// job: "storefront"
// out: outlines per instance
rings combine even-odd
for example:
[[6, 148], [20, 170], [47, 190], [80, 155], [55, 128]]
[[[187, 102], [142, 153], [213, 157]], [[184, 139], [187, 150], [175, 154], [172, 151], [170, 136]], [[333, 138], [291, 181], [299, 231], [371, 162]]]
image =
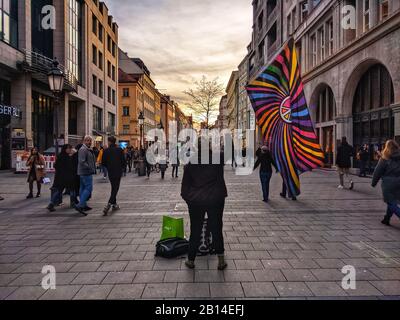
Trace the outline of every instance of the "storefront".
[[54, 105], [53, 98], [37, 92], [33, 91], [32, 94], [32, 134], [33, 142], [34, 146], [38, 147], [41, 152], [42, 152], [54, 146], [54, 132], [53, 128], [54, 120]]
[[9, 169], [11, 161], [11, 148], [10, 150], [11, 142], [10, 124], [11, 122], [11, 114], [9, 114], [8, 110], [5, 110], [5, 106], [10, 106], [11, 86], [10, 82], [0, 79], [0, 170]]

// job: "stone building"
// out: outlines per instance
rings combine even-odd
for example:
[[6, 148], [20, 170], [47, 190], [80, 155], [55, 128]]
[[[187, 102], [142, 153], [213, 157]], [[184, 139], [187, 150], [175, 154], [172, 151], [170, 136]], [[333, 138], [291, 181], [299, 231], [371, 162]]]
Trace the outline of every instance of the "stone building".
[[219, 104], [219, 108], [218, 123], [218, 128], [221, 130], [226, 129], [228, 125], [227, 124], [227, 114], [228, 116], [227, 109], [227, 95], [224, 95], [221, 99]]
[[227, 129], [229, 129], [233, 132], [234, 130], [238, 128], [238, 111], [239, 89], [239, 71], [233, 71], [230, 78], [226, 88], [227, 100]]
[[310, 0], [306, 1], [292, 0], [253, 0], [254, 14], [253, 41], [251, 46], [249, 68], [250, 77], [254, 77], [267, 65], [271, 62], [282, 46], [290, 37], [294, 38], [300, 60], [306, 98], [311, 110], [321, 144], [326, 154], [326, 163], [328, 167], [334, 164], [336, 149], [342, 136], [346, 136], [351, 144], [357, 149], [364, 144], [370, 145], [372, 166], [376, 163], [376, 151], [380, 150], [387, 139], [400, 137], [400, 60], [397, 53], [400, 49], [400, 0]]
[[[59, 136], [63, 141], [78, 144], [86, 133], [94, 135], [98, 144], [103, 143], [107, 136], [115, 133], [117, 105], [118, 27], [109, 14], [105, 3], [95, 0], [1, 0], [0, 12], [0, 103], [7, 110], [16, 110], [13, 116], [0, 113], [0, 169], [8, 169], [14, 165], [15, 157], [12, 150], [37, 146], [41, 152], [53, 147], [55, 139], [55, 121], [58, 121]], [[64, 90], [58, 107], [47, 83], [47, 74], [51, 68], [54, 57], [56, 56], [65, 75]], [[20, 137], [16, 146], [13, 142], [15, 137]], [[57, 108], [58, 119], [54, 116]]]

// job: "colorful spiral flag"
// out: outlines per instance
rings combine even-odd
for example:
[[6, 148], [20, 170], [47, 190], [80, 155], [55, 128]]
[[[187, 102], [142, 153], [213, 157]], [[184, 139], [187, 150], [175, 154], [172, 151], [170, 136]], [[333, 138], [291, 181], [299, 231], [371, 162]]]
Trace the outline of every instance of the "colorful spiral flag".
[[268, 144], [286, 186], [292, 196], [300, 195], [300, 174], [324, 166], [324, 153], [319, 143], [305, 98], [297, 55], [292, 38], [272, 63], [253, 81], [246, 88], [256, 115], [257, 120], [262, 132], [264, 139]]

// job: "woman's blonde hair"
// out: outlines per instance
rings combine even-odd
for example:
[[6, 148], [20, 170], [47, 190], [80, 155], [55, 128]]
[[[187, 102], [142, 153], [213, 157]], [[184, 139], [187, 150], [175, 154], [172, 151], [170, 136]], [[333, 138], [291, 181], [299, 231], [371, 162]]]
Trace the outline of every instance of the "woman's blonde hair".
[[388, 140], [385, 145], [385, 147], [382, 153], [382, 158], [385, 160], [389, 160], [391, 157], [395, 152], [400, 150], [400, 147], [398, 143], [394, 140]]

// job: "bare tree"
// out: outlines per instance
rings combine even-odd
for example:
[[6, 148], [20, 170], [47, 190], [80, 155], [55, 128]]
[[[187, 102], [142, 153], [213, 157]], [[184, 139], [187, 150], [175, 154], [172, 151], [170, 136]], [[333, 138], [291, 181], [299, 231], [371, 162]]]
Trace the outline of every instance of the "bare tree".
[[196, 87], [193, 89], [189, 89], [183, 93], [190, 97], [192, 101], [188, 106], [193, 110], [193, 114], [205, 122], [208, 129], [210, 126], [210, 118], [214, 116], [219, 109], [219, 100], [224, 92], [224, 88], [223, 84], [219, 83], [218, 77], [210, 81], [207, 80], [206, 76], [203, 76], [201, 81], [195, 82]]

